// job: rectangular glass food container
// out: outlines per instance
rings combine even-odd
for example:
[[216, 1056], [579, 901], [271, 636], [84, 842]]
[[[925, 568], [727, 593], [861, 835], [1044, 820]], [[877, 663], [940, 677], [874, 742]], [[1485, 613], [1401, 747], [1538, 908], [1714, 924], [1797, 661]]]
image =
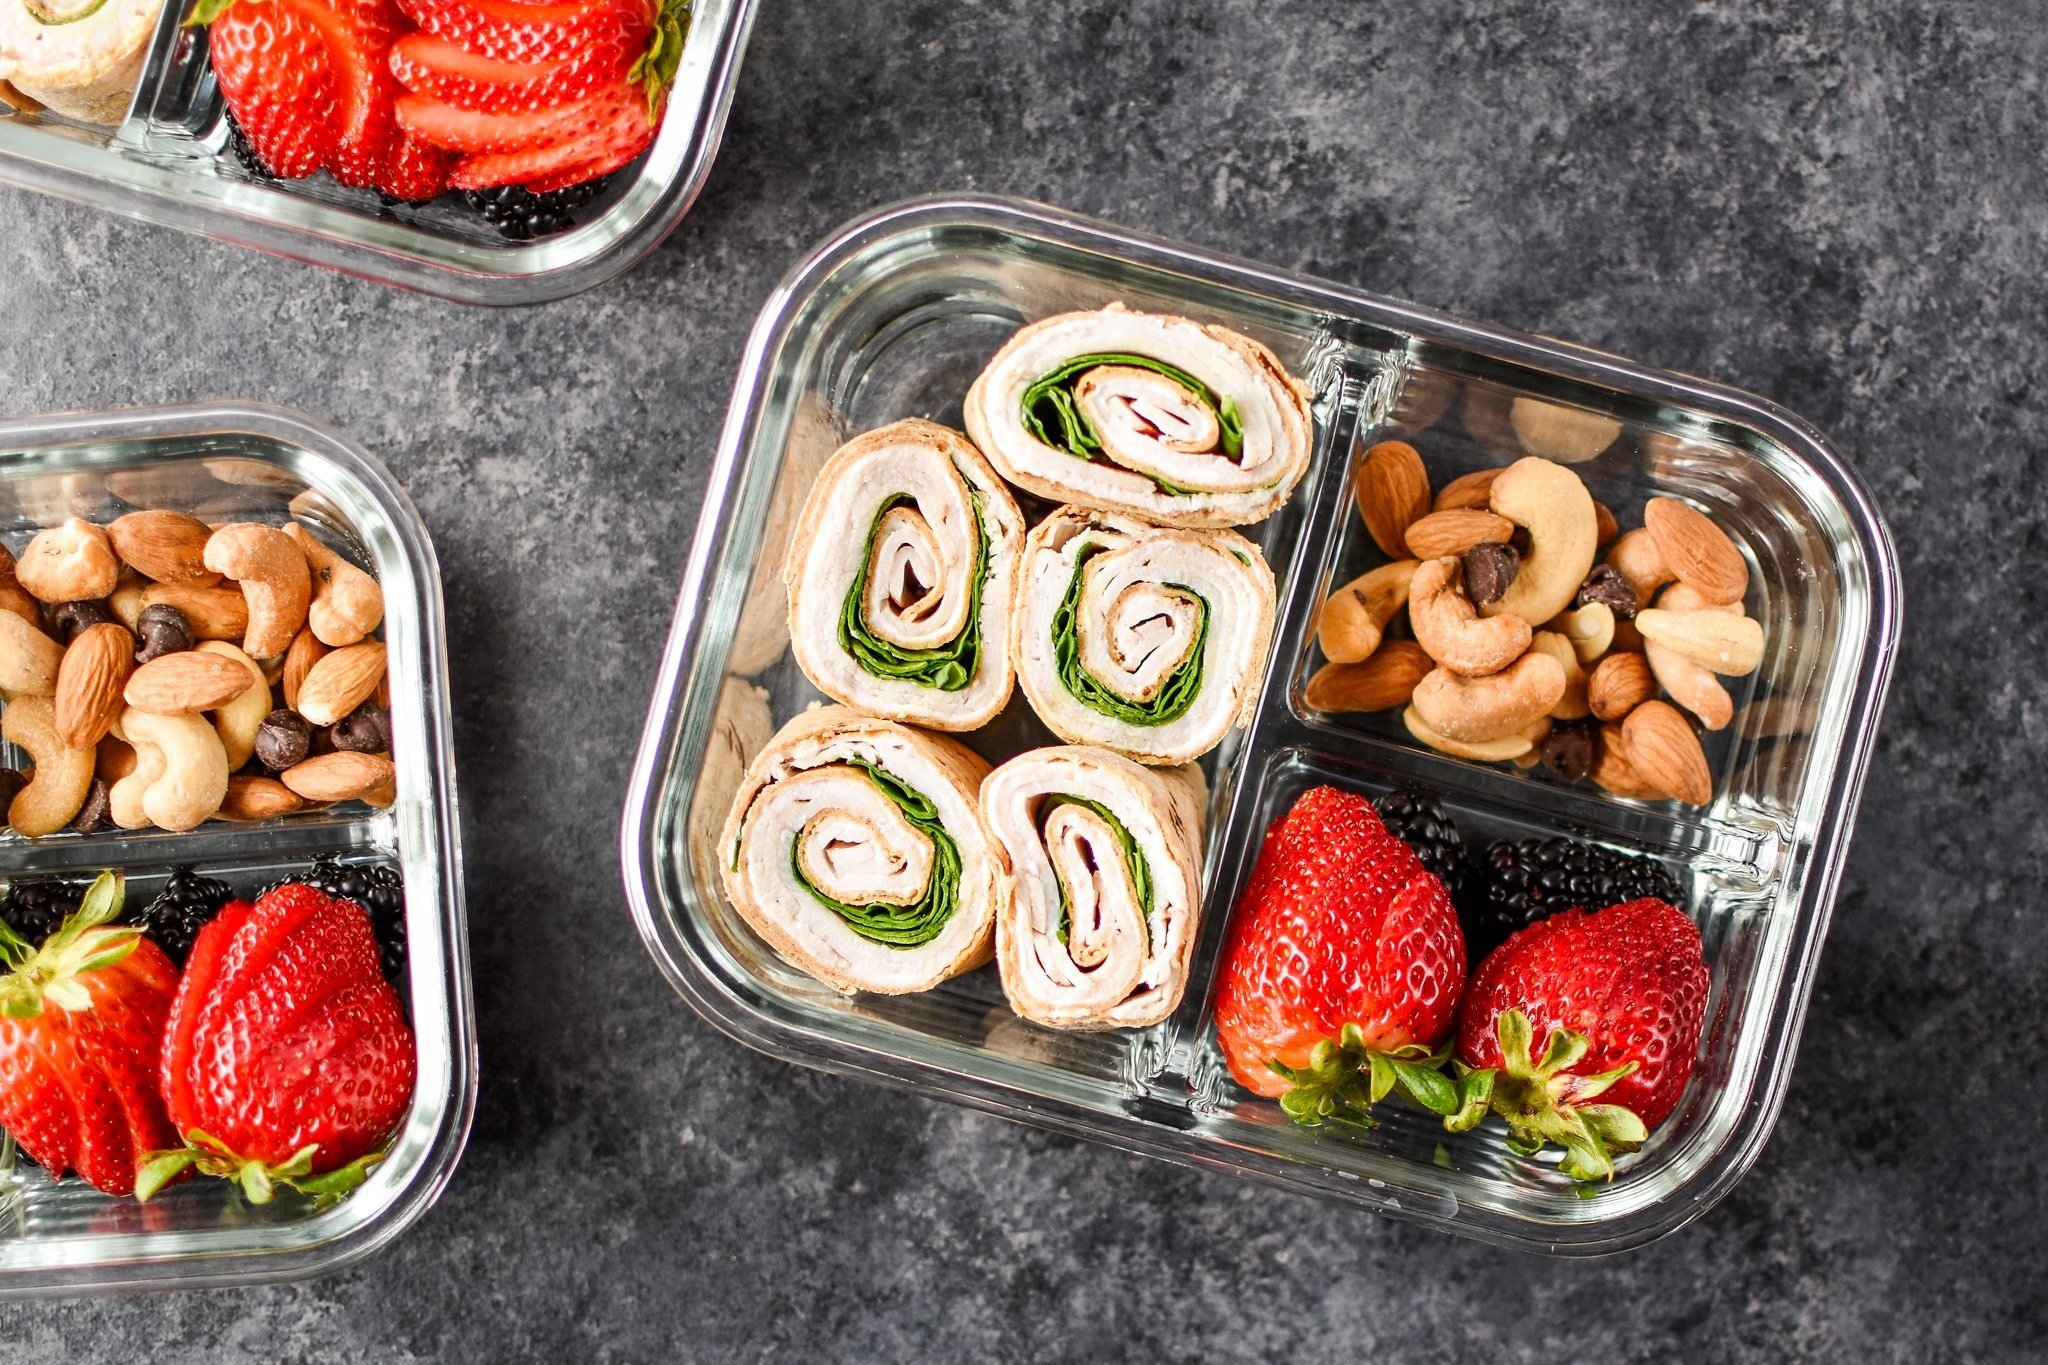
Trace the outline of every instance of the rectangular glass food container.
[[[696, 1010], [732, 1037], [768, 1053], [1193, 1165], [1209, 1166], [1516, 1247], [1583, 1256], [1633, 1247], [1676, 1229], [1715, 1203], [1756, 1159], [1781, 1105], [1897, 642], [1901, 594], [1890, 538], [1859, 480], [1811, 427], [1768, 403], [1722, 387], [1231, 260], [1022, 202], [936, 197], [875, 212], [819, 246], [780, 286], [761, 314], [743, 361], [636, 767], [622, 830], [623, 873], [640, 931], [671, 983]], [[844, 438], [900, 417], [921, 416], [958, 426], [967, 385], [1020, 323], [1115, 301], [1222, 323], [1263, 340], [1314, 389], [1319, 449], [1304, 484], [1279, 516], [1245, 531], [1261, 543], [1280, 585], [1274, 647], [1254, 721], [1203, 763], [1212, 781], [1203, 920], [1187, 997], [1175, 1017], [1149, 1030], [1074, 1034], [1036, 1028], [1009, 1014], [993, 967], [913, 997], [841, 996], [783, 963], [734, 913], [701, 849], [714, 840], [741, 775], [740, 712], [765, 700], [777, 725], [819, 697], [787, 656], [779, 557], [812, 472]], [[1714, 985], [1698, 1064], [1682, 1108], [1590, 1199], [1541, 1159], [1512, 1156], [1497, 1122], [1453, 1138], [1430, 1116], [1389, 1101], [1374, 1133], [1302, 1129], [1228, 1080], [1209, 1022], [1218, 960], [1262, 830], [1308, 785], [1326, 781], [1375, 794], [1409, 781], [1440, 791], [1467, 840], [1565, 832], [1659, 855], [1681, 878], [1703, 932]], [[1372, 553], [1348, 489], [1355, 452], [1396, 433], [1422, 448], [1435, 484], [1513, 458], [1506, 406], [1523, 395], [1617, 419], [1623, 438], [1579, 473], [1626, 525], [1639, 524], [1645, 496], [1674, 493], [1710, 509], [1751, 562], [1750, 609], [1766, 626], [1767, 659], [1738, 695], [1738, 722], [1709, 746], [1716, 796], [1703, 809], [1625, 799], [1419, 748], [1392, 715], [1323, 715], [1306, 705], [1317, 603]], [[1003, 719], [965, 740], [993, 761], [1049, 740], [1020, 695]]]
[[[387, 810], [350, 805], [254, 824], [211, 821], [189, 832], [63, 833], [35, 840], [0, 832], [0, 878], [124, 870], [131, 902], [153, 895], [176, 864], [226, 879], [243, 895], [324, 857], [396, 867], [404, 881], [408, 964], [401, 988], [418, 1044], [419, 1070], [413, 1107], [384, 1162], [348, 1198], [320, 1213], [289, 1192], [265, 1206], [251, 1206], [224, 1180], [194, 1180], [170, 1187], [147, 1204], [102, 1195], [75, 1177], [53, 1182], [40, 1167], [0, 1138], [0, 1298], [271, 1282], [312, 1276], [352, 1264], [390, 1242], [430, 1207], [454, 1172], [474, 1110], [477, 1071], [460, 868], [442, 596], [435, 554], [414, 508], [386, 470], [362, 450], [312, 419], [279, 408], [237, 403], [31, 418], [0, 423], [0, 539], [17, 552], [37, 529], [75, 515], [99, 522], [139, 508], [169, 508], [207, 520], [306, 521], [381, 581], [398, 797]], [[4, 761], [17, 767], [23, 756], [8, 747]]]
[[549, 302], [593, 287], [641, 261], [676, 226], [704, 185], [722, 134], [756, 0], [694, 0], [681, 63], [657, 138], [644, 156], [612, 178], [599, 198], [576, 212], [576, 228], [529, 242], [508, 241], [482, 220], [443, 199], [423, 207], [384, 207], [374, 191], [350, 190], [323, 176], [288, 183], [255, 178], [230, 154], [224, 105], [207, 61], [204, 33], [180, 26], [192, 0], [167, 0], [123, 122], [110, 128], [0, 105], [0, 180], [122, 214], [461, 302], [510, 305]]

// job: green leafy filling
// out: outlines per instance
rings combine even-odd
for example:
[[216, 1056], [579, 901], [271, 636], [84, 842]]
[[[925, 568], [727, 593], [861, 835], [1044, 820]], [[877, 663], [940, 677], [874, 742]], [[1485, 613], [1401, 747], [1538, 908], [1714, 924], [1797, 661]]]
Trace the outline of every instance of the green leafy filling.
[[956, 844], [944, 829], [935, 806], [929, 799], [871, 763], [856, 757], [844, 761], [863, 770], [874, 784], [899, 807], [908, 821], [929, 836], [933, 844], [933, 867], [923, 895], [914, 905], [850, 904], [824, 894], [808, 879], [802, 866], [796, 842], [792, 842], [791, 861], [794, 880], [818, 902], [841, 917], [856, 934], [886, 946], [904, 948], [919, 946], [937, 937], [957, 908], [962, 865]]
[[945, 645], [928, 649], [905, 649], [876, 637], [866, 628], [863, 607], [883, 518], [894, 508], [914, 500], [901, 494], [884, 502], [870, 527], [859, 570], [842, 605], [838, 642], [871, 676], [908, 681], [944, 692], [960, 691], [971, 683], [977, 668], [980, 640], [980, 611], [982, 587], [987, 574], [988, 546], [979, 497], [970, 498], [975, 518], [975, 563], [970, 581], [968, 611], [961, 631]]
[[[1243, 449], [1243, 419], [1233, 399], [1220, 396], [1194, 377], [1177, 368], [1149, 358], [1128, 354], [1103, 353], [1081, 356], [1044, 375], [1025, 390], [1022, 401], [1022, 418], [1027, 429], [1043, 443], [1086, 461], [1102, 461], [1102, 442], [1092, 423], [1080, 409], [1073, 390], [1082, 373], [1103, 366], [1128, 366], [1149, 370], [1172, 380], [1217, 416], [1222, 454], [1235, 461]], [[1174, 494], [1196, 494], [1202, 491], [1178, 486], [1154, 474], [1146, 474], [1162, 491]]]
[[1077, 621], [1085, 564], [1104, 547], [1090, 545], [1077, 556], [1073, 577], [1052, 622], [1053, 645], [1061, 683], [1071, 695], [1094, 711], [1125, 723], [1142, 727], [1158, 727], [1181, 717], [1191, 706], [1201, 690], [1204, 647], [1209, 626], [1209, 605], [1206, 599], [1185, 584], [1164, 584], [1191, 594], [1199, 606], [1193, 649], [1148, 702], [1134, 702], [1111, 690], [1085, 668], [1080, 659]]
[[[1121, 848], [1135, 893], [1141, 907], [1149, 945], [1150, 918], [1154, 905], [1154, 894], [1146, 858], [1127, 828], [1105, 805], [1086, 798], [1056, 794], [1048, 800], [1041, 813], [1041, 832], [1046, 817], [1060, 805], [1075, 805], [1091, 810], [1109, 825]], [[1058, 942], [1068, 943], [1071, 920], [1071, 904], [1065, 880], [1056, 874], [1061, 902], [1061, 916], [1057, 931]]]

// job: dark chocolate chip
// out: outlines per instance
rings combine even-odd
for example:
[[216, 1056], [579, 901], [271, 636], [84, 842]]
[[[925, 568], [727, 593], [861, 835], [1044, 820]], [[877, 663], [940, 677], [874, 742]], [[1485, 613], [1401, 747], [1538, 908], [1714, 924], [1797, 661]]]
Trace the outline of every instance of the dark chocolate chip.
[[28, 783], [28, 775], [20, 771], [9, 768], [0, 768], [0, 820], [4, 820], [6, 809], [11, 804], [13, 797], [21, 791]]
[[135, 630], [142, 642], [135, 661], [141, 665], [161, 656], [191, 650], [195, 643], [189, 624], [181, 611], [171, 605], [159, 603], [144, 607], [139, 614]]
[[1600, 739], [1598, 730], [1592, 723], [1581, 721], [1557, 724], [1553, 727], [1541, 750], [1541, 762], [1550, 770], [1566, 780], [1576, 780], [1589, 774], [1598, 763]]
[[329, 729], [329, 734], [334, 750], [373, 753], [389, 752], [390, 747], [390, 718], [386, 710], [371, 703], [366, 703]]
[[296, 765], [308, 756], [312, 738], [312, 726], [293, 710], [279, 708], [268, 714], [260, 724], [255, 740], [254, 749], [256, 758], [272, 772], [281, 772]]
[[1468, 600], [1475, 606], [1484, 607], [1500, 600], [1514, 582], [1519, 570], [1520, 556], [1511, 546], [1495, 544], [1480, 544], [1465, 553], [1462, 563], [1463, 583]]
[[1596, 602], [1608, 605], [1617, 621], [1633, 620], [1637, 610], [1634, 590], [1623, 576], [1611, 565], [1602, 564], [1594, 567], [1575, 596], [1574, 607], [1582, 607]]
[[76, 832], [88, 834], [115, 827], [110, 812], [110, 791], [108, 783], [104, 779], [95, 777], [82, 807], [69, 827]]
[[51, 609], [51, 623], [54, 632], [62, 643], [68, 646], [81, 633], [92, 626], [117, 620], [104, 599], [63, 602]]

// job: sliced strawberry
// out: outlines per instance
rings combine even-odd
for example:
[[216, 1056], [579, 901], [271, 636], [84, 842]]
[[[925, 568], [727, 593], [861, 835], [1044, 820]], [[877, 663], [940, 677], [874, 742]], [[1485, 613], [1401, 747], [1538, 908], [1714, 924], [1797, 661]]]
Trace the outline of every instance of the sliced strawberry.
[[618, 168], [601, 159], [594, 161], [579, 163], [560, 172], [524, 183], [524, 188], [535, 194], [545, 194], [590, 182]]
[[323, 167], [340, 141], [340, 101], [322, 31], [296, 8], [264, 0], [244, 0], [229, 7], [211, 22], [208, 39], [211, 61], [222, 93], [259, 159], [274, 175], [289, 179], [308, 177]]
[[222, 974], [222, 965], [229, 946], [254, 910], [249, 902], [237, 900], [231, 902], [200, 930], [189, 953], [167, 1021], [162, 1052], [160, 1088], [167, 1107], [173, 1113], [191, 1113], [197, 1102], [190, 1084], [194, 1073], [189, 1064], [201, 1006]]
[[384, 171], [378, 182], [378, 188], [400, 200], [417, 203], [433, 199], [448, 189], [448, 176], [455, 159], [451, 153], [415, 138], [401, 127], [391, 142]]
[[651, 141], [654, 133], [643, 102], [635, 95], [616, 90], [593, 111], [598, 117], [573, 136], [548, 144], [507, 153], [470, 155], [458, 162], [449, 178], [455, 188], [474, 189], [513, 184], [551, 184], [556, 188], [604, 175], [634, 159]]
[[406, 13], [425, 32], [460, 45], [480, 55], [507, 62], [543, 62], [572, 58], [592, 42], [605, 42], [610, 34], [639, 28], [642, 46], [653, 22], [650, 10], [632, 0], [553, 0], [544, 4], [526, 0], [401, 0]]
[[602, 100], [580, 102], [529, 113], [487, 114], [458, 108], [427, 96], [407, 94], [397, 101], [398, 122], [413, 136], [450, 151], [469, 153], [514, 153], [555, 144], [589, 124], [600, 112]]
[[339, 100], [338, 140], [326, 166], [344, 185], [372, 187], [384, 164], [393, 129], [390, 106], [397, 90], [384, 55], [385, 30], [382, 24], [361, 14], [362, 7], [337, 8], [325, 0], [266, 0], [270, 3], [292, 8], [318, 32], [328, 54]]
[[394, 43], [390, 59], [394, 75], [404, 87], [456, 107], [486, 113], [524, 113], [580, 100], [623, 78], [639, 54], [625, 30], [617, 29], [590, 42], [580, 53], [559, 62], [507, 62], [485, 57], [449, 40], [422, 33], [409, 34]]

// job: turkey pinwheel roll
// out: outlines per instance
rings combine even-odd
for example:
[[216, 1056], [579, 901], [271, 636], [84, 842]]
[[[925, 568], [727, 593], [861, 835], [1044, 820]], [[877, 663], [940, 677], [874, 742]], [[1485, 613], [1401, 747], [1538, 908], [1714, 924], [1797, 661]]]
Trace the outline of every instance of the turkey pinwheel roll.
[[843, 445], [824, 465], [813, 484], [785, 563], [790, 635], [796, 660], [813, 684], [835, 699], [869, 713], [945, 730], [968, 731], [988, 723], [1006, 706], [1015, 682], [1007, 630], [1025, 525], [1016, 504], [987, 461], [962, 435], [943, 426], [913, 418], [870, 432]]
[[753, 929], [790, 963], [838, 991], [901, 994], [926, 990], [988, 961], [996, 911], [1007, 893], [978, 810], [978, 789], [989, 765], [954, 741], [832, 705], [802, 713], [783, 727], [753, 761], [734, 798], [721, 843], [721, 871], [729, 898]]
[[1214, 748], [1249, 711], [1265, 664], [1274, 616], [1275, 589], [1271, 571], [1255, 544], [1228, 530], [1177, 530], [1077, 507], [1061, 507], [1034, 529], [1027, 541], [1012, 646], [1021, 683], [1037, 715], [1064, 741], [1103, 746], [1149, 765], [1187, 763]]
[[965, 403], [965, 424], [974, 441], [1008, 480], [1046, 499], [1142, 516], [1165, 524], [1192, 527], [1235, 526], [1263, 521], [1281, 506], [1307, 469], [1313, 433], [1307, 391], [1265, 346], [1228, 329], [1183, 318], [1129, 311], [1116, 303], [1099, 311], [1062, 314], [1025, 327], [1009, 340], [972, 385]]
[[1006, 867], [1011, 896], [997, 920], [997, 960], [1005, 993], [1017, 1014], [1045, 1026], [1086, 1029], [1150, 1026], [1170, 1016], [1183, 995], [1199, 915], [1202, 778], [1195, 768], [1151, 769], [1104, 750], [1076, 745], [1027, 752], [996, 769], [981, 786], [981, 811]]
[[0, 0], [0, 78], [56, 113], [86, 122], [111, 125], [121, 122], [131, 102], [162, 7], [161, 0]]

